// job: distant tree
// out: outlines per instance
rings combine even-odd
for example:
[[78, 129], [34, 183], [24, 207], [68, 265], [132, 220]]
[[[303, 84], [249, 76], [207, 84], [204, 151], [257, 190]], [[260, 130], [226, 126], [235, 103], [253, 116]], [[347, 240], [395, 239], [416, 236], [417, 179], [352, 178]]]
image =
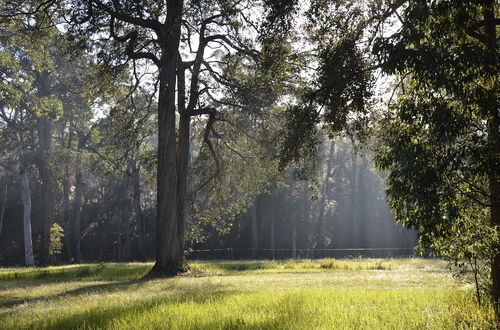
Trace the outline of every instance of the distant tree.
[[[137, 255], [139, 259], [144, 260], [146, 256], [145, 245], [145, 227], [143, 214], [141, 169], [156, 160], [151, 157], [150, 152], [153, 147], [151, 140], [155, 133], [154, 124], [151, 113], [155, 105], [149, 93], [132, 85], [125, 89], [121, 86], [115, 86], [114, 105], [106, 116], [97, 123], [95, 127], [100, 137], [95, 142], [89, 141], [88, 153], [100, 156], [94, 161], [104, 163], [103, 167], [99, 166], [94, 172], [95, 176], [104, 170], [107, 174], [116, 178], [118, 187], [120, 217], [119, 226], [118, 253], [119, 259], [129, 261], [132, 257], [132, 235], [137, 233]], [[132, 212], [134, 216], [132, 222]]]
[[8, 194], [8, 180], [3, 179], [5, 180], [4, 186], [4, 190], [3, 194], [1, 198], [0, 211], [0, 234], [1, 236], [3, 225], [3, 221], [7, 204]]
[[321, 188], [320, 203], [319, 207], [320, 209], [318, 217], [318, 228], [316, 233], [317, 237], [318, 247], [323, 249], [325, 246], [325, 211], [328, 198], [328, 194], [331, 188], [334, 166], [335, 141], [331, 141], [328, 151], [327, 163], [324, 180], [323, 187]]
[[18, 22], [9, 21], [3, 24], [0, 30], [0, 41], [2, 45], [2, 76], [0, 82], [0, 90], [4, 96], [0, 102], [0, 119], [3, 125], [2, 136], [4, 140], [2, 155], [6, 162], [1, 164], [6, 170], [13, 171], [12, 176], [18, 176], [21, 199], [23, 207], [23, 224], [25, 265], [34, 266], [34, 258], [32, 241], [31, 202], [31, 190], [29, 182], [29, 168], [34, 162], [35, 156], [33, 150], [36, 150], [36, 143], [34, 138], [37, 120], [36, 113], [36, 105], [40, 105], [45, 102], [45, 111], [49, 111], [53, 100], [44, 99], [39, 97], [34, 86], [36, 68], [43, 68], [45, 59], [42, 45], [38, 44], [32, 44], [29, 39], [33, 36]]
[[[49, 256], [50, 228], [59, 216], [65, 219], [61, 223], [65, 228], [65, 243], [69, 261], [72, 257], [79, 262], [77, 243], [80, 236], [78, 226], [72, 225], [70, 210], [70, 181], [71, 166], [79, 164], [71, 161], [74, 142], [88, 139], [90, 123], [96, 101], [104, 96], [106, 83], [105, 75], [95, 80], [96, 67], [79, 49], [70, 49], [71, 43], [67, 41], [63, 34], [53, 26], [54, 18], [43, 12], [32, 12], [30, 17], [12, 14], [5, 10], [1, 24], [3, 51], [8, 61], [3, 62], [5, 83], [2, 119], [7, 125], [7, 133], [18, 132], [9, 138], [13, 148], [18, 150], [18, 160], [22, 170], [33, 163], [38, 170], [37, 182], [41, 182], [39, 194], [41, 202], [35, 201], [34, 205], [41, 208], [36, 217], [42, 219], [41, 246], [38, 254], [42, 264], [54, 259]], [[57, 213], [58, 180], [61, 176], [63, 183], [63, 211], [61, 215]], [[29, 3], [25, 1], [17, 10], [29, 10]], [[75, 195], [81, 195], [81, 184], [76, 184]], [[64, 163], [64, 170], [54, 165], [55, 161]], [[25, 185], [21, 192], [26, 192], [29, 185]], [[78, 206], [73, 215], [78, 218]], [[27, 195], [23, 194], [23, 199], [27, 201]], [[92, 86], [92, 93], [88, 92]]]

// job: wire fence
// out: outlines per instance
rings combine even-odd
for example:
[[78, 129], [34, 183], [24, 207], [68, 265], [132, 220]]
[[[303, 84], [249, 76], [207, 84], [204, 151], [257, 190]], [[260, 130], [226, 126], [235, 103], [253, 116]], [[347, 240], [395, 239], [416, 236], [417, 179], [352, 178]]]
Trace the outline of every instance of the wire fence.
[[[413, 248], [364, 248], [314, 249], [310, 248], [300, 249], [290, 249], [278, 248], [274, 249], [266, 248], [217, 248], [213, 249], [189, 249], [187, 252], [187, 259], [192, 260], [268, 260], [276, 259], [278, 260], [291, 259], [311, 259], [334, 258], [338, 259], [349, 258], [395, 258], [414, 257], [418, 256], [415, 252]], [[85, 262], [111, 262], [120, 260], [116, 254], [102, 254], [97, 258], [85, 259]], [[23, 259], [0, 257], [0, 267], [13, 266], [19, 266], [23, 265]], [[62, 256], [56, 263], [64, 263]], [[149, 255], [148, 260], [153, 261], [154, 257]]]

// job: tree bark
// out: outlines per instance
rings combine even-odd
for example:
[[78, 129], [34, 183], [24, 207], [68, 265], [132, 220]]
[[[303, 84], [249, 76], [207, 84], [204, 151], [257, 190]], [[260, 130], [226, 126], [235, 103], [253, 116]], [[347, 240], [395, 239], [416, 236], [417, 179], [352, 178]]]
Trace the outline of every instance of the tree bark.
[[32, 244], [31, 219], [31, 195], [28, 175], [25, 167], [23, 167], [20, 172], [21, 188], [21, 198], [23, 206], [23, 224], [25, 261], [25, 265], [29, 267], [34, 265], [33, 249]]
[[257, 207], [257, 198], [254, 203], [255, 204], [250, 207], [251, 221], [251, 246], [253, 250], [253, 254], [255, 258], [257, 250], [258, 246], [258, 228]]
[[126, 172], [122, 179], [121, 187], [121, 219], [120, 223], [121, 241], [119, 255], [119, 260], [129, 262], [131, 259], [131, 253], [130, 212], [130, 204], [129, 189], [130, 177], [128, 171]]
[[368, 164], [364, 156], [359, 156], [359, 161], [357, 177], [356, 184], [356, 200], [355, 211], [357, 222], [354, 224], [356, 225], [355, 232], [356, 233], [355, 237], [357, 238], [355, 247], [360, 248], [366, 247], [365, 242], [366, 222], [363, 210], [367, 210], [366, 199], [366, 189], [365, 185], [366, 173], [368, 169]]
[[327, 195], [329, 191], [330, 187], [330, 180], [332, 172], [333, 164], [333, 159], [335, 148], [335, 142], [336, 141], [332, 140], [330, 146], [327, 163], [327, 168], [325, 176], [325, 179], [322, 191], [320, 207], [320, 211], [318, 219], [318, 228], [317, 233], [318, 241], [318, 248], [325, 248], [325, 227], [324, 225], [325, 211], [327, 200]]
[[[49, 158], [50, 154], [52, 134], [52, 123], [50, 119], [45, 116], [41, 116], [37, 120], [38, 146], [38, 159], [37, 163], [41, 180], [42, 210], [42, 224], [41, 257], [42, 264], [48, 264], [50, 261], [48, 253], [50, 234], [50, 229], [54, 220], [54, 186], [52, 169]], [[39, 97], [45, 97], [49, 95], [48, 80], [48, 72], [45, 71], [41, 72], [36, 72], [36, 80]]]
[[142, 212], [141, 200], [140, 177], [139, 169], [137, 166], [136, 160], [132, 160], [131, 163], [132, 174], [133, 200], [134, 211], [136, 216], [136, 220], [137, 228], [139, 236], [138, 245], [139, 260], [144, 261], [146, 260], [145, 245], [145, 223]]
[[179, 222], [177, 215], [177, 168], [176, 145], [175, 114], [176, 75], [183, 2], [182, 0], [167, 0], [167, 15], [166, 20], [158, 36], [162, 49], [161, 64], [159, 78], [160, 83], [158, 107], [158, 170], [157, 191], [156, 262], [148, 275], [153, 276], [170, 276], [186, 270], [184, 254], [184, 238], [179, 236], [183, 231], [184, 224]]
[[73, 259], [72, 248], [72, 235], [70, 207], [70, 200], [69, 196], [70, 192], [70, 164], [72, 139], [73, 135], [72, 128], [70, 127], [69, 131], [67, 147], [68, 158], [65, 164], [64, 170], [63, 189], [63, 206], [64, 228], [64, 240], [65, 244], [67, 261], [69, 262]]
[[[490, 211], [491, 217], [491, 226], [499, 228], [500, 224], [500, 130], [500, 117], [497, 100], [497, 90], [491, 90], [485, 109], [489, 115], [488, 126], [488, 140], [489, 150], [488, 154], [489, 168]], [[489, 64], [494, 65], [498, 65], [498, 59], [495, 53], [497, 45], [495, 9], [493, 4], [484, 11], [485, 32], [489, 45], [490, 50], [488, 60]], [[500, 247], [497, 247], [496, 253], [493, 257], [493, 262], [491, 271], [493, 286], [493, 297], [497, 321], [500, 320], [500, 255], [499, 251]]]
[[82, 134], [79, 137], [78, 149], [75, 162], [76, 169], [75, 190], [74, 204], [73, 233], [72, 237], [73, 239], [73, 244], [74, 262], [78, 264], [81, 263], [81, 250], [80, 246], [81, 242], [81, 208], [82, 200], [83, 182], [82, 163], [81, 165], [82, 150], [85, 138]]
[[185, 223], [187, 199], [186, 201], [188, 182], [189, 165], [190, 143], [190, 116], [182, 114], [180, 115], [179, 124], [178, 142], [177, 151], [177, 211], [178, 223], [179, 223], [178, 234], [183, 247], [185, 243]]
[[273, 196], [270, 197], [271, 202], [271, 206], [270, 227], [270, 243], [272, 259], [274, 260], [276, 257], [276, 240], [275, 242], [276, 234], [275, 236], [276, 215], [275, 206], [273, 202]]
[[0, 208], [0, 236], [2, 232], [4, 215], [6, 207], [8, 192], [8, 182], [6, 182], [4, 192], [5, 190], [4, 196], [3, 194], [2, 204]]
[[358, 212], [358, 205], [357, 186], [358, 160], [358, 156], [356, 152], [353, 152], [352, 159], [352, 170], [350, 182], [351, 196], [351, 216], [352, 214], [351, 222], [351, 247], [354, 248], [358, 247], [358, 228], [359, 224], [358, 223], [359, 219]]

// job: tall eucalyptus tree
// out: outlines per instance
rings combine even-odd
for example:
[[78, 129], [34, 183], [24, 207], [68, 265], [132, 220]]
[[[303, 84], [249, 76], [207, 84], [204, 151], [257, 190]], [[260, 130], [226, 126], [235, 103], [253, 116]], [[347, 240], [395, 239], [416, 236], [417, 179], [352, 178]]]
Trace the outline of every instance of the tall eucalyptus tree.
[[[158, 150], [156, 262], [150, 275], [171, 275], [185, 270], [184, 251], [185, 211], [188, 170], [190, 122], [193, 116], [207, 115], [204, 141], [216, 160], [209, 137], [218, 112], [216, 107], [221, 99], [222, 85], [235, 88], [223, 73], [225, 68], [235, 64], [235, 60], [253, 62], [257, 61], [257, 53], [251, 49], [252, 38], [243, 36], [244, 25], [254, 31], [252, 1], [209, 1], [205, 2], [176, 0], [136, 2], [128, 1], [85, 0], [76, 3], [63, 1], [63, 11], [69, 21], [68, 30], [76, 36], [89, 33], [94, 36], [92, 46], [103, 63], [121, 65], [132, 62], [132, 66], [138, 71], [152, 63], [158, 98]], [[179, 131], [176, 135], [176, 111], [179, 119]]]

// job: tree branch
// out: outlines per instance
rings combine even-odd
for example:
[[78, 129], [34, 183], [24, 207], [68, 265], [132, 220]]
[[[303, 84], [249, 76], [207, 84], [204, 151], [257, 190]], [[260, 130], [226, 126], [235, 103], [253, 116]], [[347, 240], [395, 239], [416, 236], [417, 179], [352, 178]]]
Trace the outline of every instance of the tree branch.
[[162, 24], [158, 20], [141, 18], [130, 15], [125, 14], [122, 9], [120, 3], [116, 0], [112, 0], [114, 9], [113, 9], [106, 5], [100, 0], [90, 0], [89, 5], [95, 4], [98, 8], [108, 13], [111, 17], [127, 23], [142, 27], [149, 28], [155, 31], [160, 31]]
[[153, 53], [149, 52], [138, 52], [134, 51], [137, 41], [138, 34], [137, 30], [133, 30], [123, 37], [116, 34], [115, 27], [115, 18], [111, 16], [110, 25], [110, 33], [112, 37], [116, 40], [120, 42], [127, 42], [127, 45], [125, 51], [128, 57], [133, 60], [140, 59], [149, 59], [153, 61], [158, 68], [160, 65], [160, 61]]
[[214, 160], [216, 168], [213, 174], [204, 181], [195, 189], [190, 193], [189, 200], [199, 191], [209, 184], [213, 180], [219, 175], [222, 169], [221, 167], [219, 158], [210, 140], [209, 135], [212, 130], [215, 119], [215, 115], [211, 114], [208, 119], [204, 134], [204, 142], [207, 146]]

